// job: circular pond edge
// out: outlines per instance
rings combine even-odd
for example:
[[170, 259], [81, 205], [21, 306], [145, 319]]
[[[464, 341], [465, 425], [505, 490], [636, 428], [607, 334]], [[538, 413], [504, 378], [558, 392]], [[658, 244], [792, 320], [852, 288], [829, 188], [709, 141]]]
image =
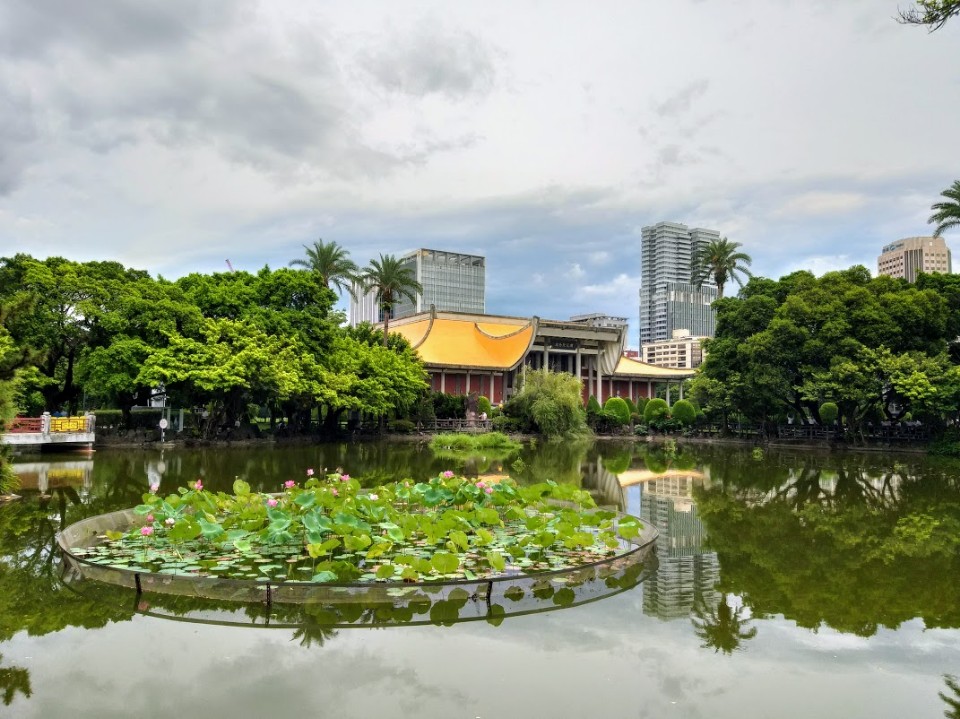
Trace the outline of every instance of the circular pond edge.
[[[210, 576], [172, 575], [101, 565], [74, 554], [72, 550], [95, 545], [99, 537], [109, 531], [126, 531], [143, 520], [131, 508], [88, 518], [72, 524], [57, 534], [56, 539], [66, 563], [82, 578], [130, 588], [140, 592], [151, 591], [160, 593], [239, 602], [293, 603], [374, 601], [391, 602], [418, 591], [430, 594], [458, 587], [466, 589], [475, 588], [473, 593], [486, 586], [488, 594], [495, 585], [505, 582], [529, 582], [546, 581], [575, 587], [593, 580], [615, 575], [644, 560], [654, 547], [659, 531], [649, 524], [645, 524], [639, 536], [628, 542], [630, 549], [600, 560], [568, 568], [542, 572], [505, 574], [479, 579], [460, 579], [425, 582], [375, 581], [343, 583], [287, 582], [265, 579], [235, 579]], [[628, 516], [618, 512], [619, 517]]]

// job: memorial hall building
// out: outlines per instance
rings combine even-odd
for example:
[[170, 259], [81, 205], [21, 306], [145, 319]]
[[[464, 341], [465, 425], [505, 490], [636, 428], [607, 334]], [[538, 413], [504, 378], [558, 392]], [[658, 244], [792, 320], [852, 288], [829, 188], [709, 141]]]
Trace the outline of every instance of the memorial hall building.
[[567, 372], [582, 379], [584, 403], [593, 394], [601, 404], [613, 396], [633, 399], [655, 396], [658, 385], [665, 385], [669, 403], [671, 390], [682, 398], [682, 382], [694, 375], [694, 370], [660, 367], [624, 356], [626, 326], [574, 320], [565, 321], [431, 310], [391, 321], [390, 332], [402, 335], [418, 353], [427, 370], [433, 391], [462, 395], [474, 393], [488, 397], [495, 404], [505, 401], [517, 390], [525, 371], [547, 368], [555, 372]]

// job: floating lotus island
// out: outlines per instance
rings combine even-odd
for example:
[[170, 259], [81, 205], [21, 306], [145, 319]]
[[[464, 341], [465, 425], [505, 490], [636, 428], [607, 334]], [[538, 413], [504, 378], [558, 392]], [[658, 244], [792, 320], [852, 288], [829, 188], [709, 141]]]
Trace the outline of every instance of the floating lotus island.
[[441, 583], [490, 580], [567, 571], [607, 561], [632, 551], [643, 527], [637, 518], [597, 508], [587, 491], [550, 481], [522, 487], [511, 479], [469, 479], [446, 472], [426, 482], [400, 481], [365, 490], [350, 475], [335, 473], [320, 477], [309, 469], [303, 485], [288, 480], [279, 494], [252, 492], [248, 483], [239, 479], [233, 483], [233, 494], [205, 491], [201, 480], [164, 497], [155, 484], [129, 516], [133, 520], [125, 531], [106, 531], [86, 541], [64, 545], [69, 554], [85, 564], [131, 572], [276, 583], [348, 584]]

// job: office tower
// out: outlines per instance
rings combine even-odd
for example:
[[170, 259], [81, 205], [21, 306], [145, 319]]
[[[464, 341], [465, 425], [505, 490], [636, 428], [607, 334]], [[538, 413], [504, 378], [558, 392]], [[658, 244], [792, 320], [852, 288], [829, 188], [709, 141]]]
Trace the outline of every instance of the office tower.
[[[419, 249], [401, 258], [404, 267], [409, 268], [415, 278], [423, 286], [423, 292], [413, 303], [407, 298], [402, 298], [395, 304], [392, 318], [397, 319], [429, 310], [432, 304], [439, 311], [445, 311], [483, 314], [485, 310], [485, 257], [430, 249]], [[371, 293], [358, 294], [358, 300], [351, 299], [349, 322], [353, 326], [364, 321], [375, 323], [383, 321], [382, 314]]]
[[650, 342], [666, 340], [672, 337], [675, 330], [684, 329], [691, 335], [701, 337], [713, 337], [715, 330], [715, 314], [710, 304], [718, 297], [715, 285], [704, 283], [699, 289], [691, 281], [693, 256], [698, 248], [721, 238], [718, 231], [700, 228], [689, 228], [681, 223], [661, 222], [641, 229], [640, 346]]
[[878, 259], [878, 274], [901, 278], [915, 283], [918, 272], [934, 273], [952, 273], [951, 254], [943, 238], [925, 237], [912, 237], [899, 240], [883, 247], [882, 252]]

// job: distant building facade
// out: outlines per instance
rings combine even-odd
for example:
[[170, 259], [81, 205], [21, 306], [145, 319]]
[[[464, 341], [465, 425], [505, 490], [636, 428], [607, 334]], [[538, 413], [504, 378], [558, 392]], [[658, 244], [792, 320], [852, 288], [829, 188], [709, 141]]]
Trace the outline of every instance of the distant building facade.
[[423, 293], [416, 298], [416, 303], [404, 297], [394, 307], [394, 318], [400, 318], [424, 312], [433, 306], [439, 311], [475, 313], [485, 313], [485, 258], [481, 256], [430, 249], [419, 249], [401, 258], [404, 266], [410, 268], [423, 289]]
[[693, 259], [698, 248], [721, 238], [718, 231], [701, 228], [690, 228], [680, 223], [662, 222], [641, 229], [640, 345], [671, 339], [675, 329], [685, 329], [694, 336], [711, 337], [715, 334], [715, 313], [711, 306], [718, 293], [714, 285], [707, 283], [698, 288], [692, 283]]
[[[402, 297], [394, 306], [391, 319], [397, 319], [428, 311], [432, 305], [439, 311], [485, 313], [485, 258], [481, 256], [421, 248], [401, 258], [402, 265], [407, 268], [424, 289], [414, 302]], [[383, 313], [377, 303], [373, 292], [363, 293], [357, 291], [357, 300], [351, 298], [349, 324], [354, 326], [362, 322], [378, 323], [383, 321]]]
[[693, 336], [685, 329], [673, 330], [673, 336], [670, 340], [657, 341], [646, 344], [641, 347], [641, 361], [662, 367], [694, 369], [702, 363], [704, 356], [701, 340], [705, 338]]
[[952, 272], [952, 262], [951, 253], [943, 238], [925, 237], [912, 237], [899, 240], [884, 246], [878, 260], [878, 274], [901, 278], [915, 283], [918, 272], [948, 274]]

